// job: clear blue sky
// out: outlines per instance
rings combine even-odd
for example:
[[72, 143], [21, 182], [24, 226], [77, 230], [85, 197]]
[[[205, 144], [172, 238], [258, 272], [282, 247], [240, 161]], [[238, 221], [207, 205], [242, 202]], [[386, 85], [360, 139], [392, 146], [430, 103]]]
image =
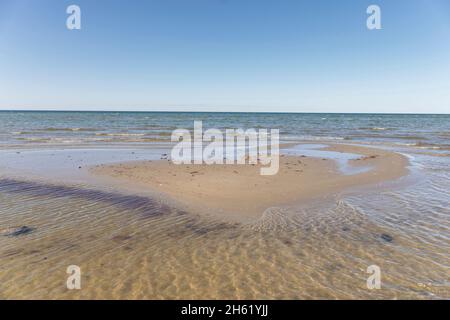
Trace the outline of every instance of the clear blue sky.
[[[329, 112], [363, 112], [450, 113], [450, 1], [444, 0], [347, 0], [343, 1], [327, 0], [141, 0], [71, 0], [0, 0], [0, 109], [159, 110]], [[82, 30], [69, 31], [66, 27], [66, 7], [71, 4], [80, 5], [82, 13]], [[366, 8], [371, 4], [378, 4], [382, 11], [382, 30], [370, 31], [366, 28]]]

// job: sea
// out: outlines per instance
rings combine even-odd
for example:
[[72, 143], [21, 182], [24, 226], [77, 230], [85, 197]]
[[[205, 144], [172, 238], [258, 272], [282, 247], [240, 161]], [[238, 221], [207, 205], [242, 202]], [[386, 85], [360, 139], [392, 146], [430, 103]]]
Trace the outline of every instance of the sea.
[[[241, 113], [167, 112], [92, 112], [0, 111], [0, 299], [339, 299], [450, 299], [450, 115], [425, 114]], [[409, 174], [399, 180], [372, 187], [362, 188], [302, 205], [272, 208], [254, 221], [244, 223], [226, 221], [190, 212], [145, 195], [121, 192], [119, 188], [103, 188], [90, 184], [86, 173], [78, 173], [90, 165], [136, 160], [157, 159], [168, 149], [173, 129], [193, 129], [194, 121], [203, 121], [203, 129], [279, 129], [281, 143], [352, 144], [387, 149], [405, 155], [409, 160]], [[81, 290], [69, 290], [66, 285], [68, 266], [79, 265], [81, 272]], [[374, 289], [369, 283], [374, 270], [379, 270], [380, 286]]]

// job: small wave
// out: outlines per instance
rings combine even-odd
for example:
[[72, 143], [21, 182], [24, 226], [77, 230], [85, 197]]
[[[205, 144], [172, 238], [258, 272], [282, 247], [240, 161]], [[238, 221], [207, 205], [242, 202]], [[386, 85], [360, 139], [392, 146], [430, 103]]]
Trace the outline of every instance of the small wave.
[[168, 139], [152, 138], [142, 138], [141, 140], [140, 138], [138, 142], [166, 142], [167, 140]]
[[419, 142], [415, 144], [416, 147], [421, 148], [427, 149], [442, 150], [450, 150], [450, 145], [444, 145], [446, 144], [441, 145], [429, 143], [423, 143]]
[[298, 141], [305, 140], [324, 141], [328, 141], [332, 140], [332, 141], [336, 140], [340, 141], [342, 140], [346, 140], [346, 138], [345, 137], [327, 136], [311, 136], [307, 135], [303, 136], [297, 136], [289, 135], [287, 136], [283, 136], [282, 139], [286, 141]]
[[170, 132], [180, 128], [181, 127], [175, 126], [163, 125], [159, 125], [153, 124], [155, 125], [141, 126], [127, 128], [130, 130], [143, 130], [147, 131], [162, 130], [170, 131]]
[[415, 140], [413, 141], [422, 140], [428, 140], [428, 138], [426, 137], [420, 136], [416, 136], [410, 135], [412, 136], [406, 135], [388, 135], [372, 134], [368, 133], [366, 134], [352, 134], [348, 137], [355, 138], [369, 138], [386, 139], [390, 139], [395, 140], [393, 139], [404, 140]]
[[381, 131], [392, 130], [391, 128], [381, 127], [361, 127], [357, 129], [362, 130], [366, 130], [377, 131]]
[[382, 131], [389, 130], [388, 128], [380, 127], [372, 127], [374, 128], [370, 128], [370, 130], [378, 131]]
[[101, 129], [98, 128], [72, 128], [72, 131], [97, 131]]
[[101, 139], [101, 138], [97, 140], [91, 140], [89, 141], [94, 141], [106, 143], [134, 143], [153, 142], [166, 142], [169, 140], [168, 139], [148, 138], [125, 138], [119, 139], [109, 138], [111, 139], [105, 138]]
[[113, 136], [111, 137], [117, 136], [121, 136], [125, 137], [130, 136], [143, 136], [146, 134], [142, 133], [96, 133], [96, 136]]
[[59, 137], [21, 137], [15, 139], [19, 141], [23, 141], [26, 143], [32, 143], [61, 144], [77, 144], [81, 143], [90, 142], [101, 141], [101, 140], [93, 138], [79, 138]]
[[16, 138], [16, 140], [30, 142], [48, 142], [52, 139], [50, 138], [31, 137], [27, 138], [23, 137], [24, 138], [20, 137], [22, 138]]
[[38, 129], [38, 131], [50, 132], [61, 131], [67, 132], [86, 131], [96, 131], [99, 129], [93, 128], [82, 128], [76, 127], [72, 128], [70, 127], [66, 128], [64, 127], [60, 128], [56, 127], [47, 127], [49, 128]]
[[443, 145], [428, 143], [417, 142], [413, 143], [402, 143], [398, 142], [397, 145], [407, 146], [414, 147], [422, 149], [439, 150], [450, 150], [450, 145], [444, 144]]

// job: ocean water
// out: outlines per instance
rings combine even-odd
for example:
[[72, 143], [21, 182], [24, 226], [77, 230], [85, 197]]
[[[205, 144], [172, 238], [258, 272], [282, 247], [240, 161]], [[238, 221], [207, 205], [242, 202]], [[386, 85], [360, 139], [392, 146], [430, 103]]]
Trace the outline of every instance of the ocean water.
[[450, 150], [450, 115], [389, 115], [367, 114], [313, 114], [235, 113], [202, 113], [128, 112], [32, 112], [0, 111], [0, 145], [5, 146], [29, 144], [60, 144], [64, 145], [114, 143], [148, 143], [162, 141], [170, 141], [171, 132], [178, 128], [192, 129], [194, 120], [202, 120], [205, 128], [257, 128], [270, 128], [279, 129], [282, 141], [311, 140], [378, 142], [388, 144], [409, 145], [440, 150]]
[[[270, 114], [202, 113], [12, 112], [0, 112], [0, 298], [57, 298], [228, 299], [396, 299], [450, 299], [450, 115]], [[177, 128], [192, 128], [194, 120], [204, 120], [204, 128], [280, 128], [282, 142], [349, 143], [380, 147], [403, 153], [410, 159], [410, 174], [396, 181], [351, 191], [307, 204], [268, 209], [260, 218], [245, 223], [225, 221], [192, 213], [144, 195], [121, 192], [120, 188], [103, 187], [91, 184], [86, 173], [81, 168], [94, 164], [133, 160], [156, 159], [167, 150], [171, 132]], [[82, 289], [71, 291], [65, 287], [68, 265], [80, 265], [82, 272]], [[367, 266], [378, 265], [381, 271], [381, 290], [368, 290], [367, 285]], [[10, 234], [19, 226], [28, 226], [21, 235]]]

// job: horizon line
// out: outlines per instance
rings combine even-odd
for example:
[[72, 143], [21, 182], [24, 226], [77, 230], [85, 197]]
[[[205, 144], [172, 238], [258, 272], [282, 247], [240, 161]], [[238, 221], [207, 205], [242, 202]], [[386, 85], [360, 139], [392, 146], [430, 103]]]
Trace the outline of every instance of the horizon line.
[[138, 113], [225, 113], [248, 114], [368, 114], [391, 115], [450, 115], [450, 113], [417, 113], [392, 112], [388, 113], [384, 112], [319, 112], [321, 111], [315, 112], [305, 111], [301, 112], [291, 111], [205, 111], [195, 110], [191, 111], [181, 110], [170, 110], [172, 111], [164, 110], [91, 110], [73, 109], [65, 110], [43, 109], [0, 109], [0, 112], [97, 112], [120, 113], [125, 113], [129, 112]]

